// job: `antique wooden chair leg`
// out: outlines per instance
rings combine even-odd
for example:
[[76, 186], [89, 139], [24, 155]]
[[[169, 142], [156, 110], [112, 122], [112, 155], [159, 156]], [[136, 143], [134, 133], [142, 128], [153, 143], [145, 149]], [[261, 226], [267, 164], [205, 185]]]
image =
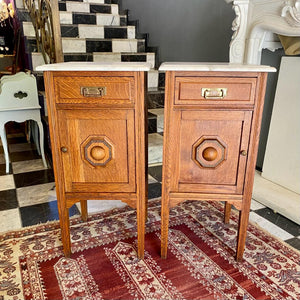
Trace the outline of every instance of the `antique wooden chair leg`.
[[227, 224], [229, 223], [230, 218], [230, 214], [232, 205], [230, 203], [226, 202], [225, 202], [224, 217], [224, 223]]

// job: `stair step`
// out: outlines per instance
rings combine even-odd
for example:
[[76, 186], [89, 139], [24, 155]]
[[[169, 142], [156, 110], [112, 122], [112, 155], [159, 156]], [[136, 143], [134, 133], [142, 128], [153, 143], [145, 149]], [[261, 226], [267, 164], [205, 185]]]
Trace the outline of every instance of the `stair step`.
[[[32, 52], [31, 54], [32, 70], [35, 70], [37, 66], [44, 65], [45, 63], [42, 53], [38, 52]], [[40, 91], [45, 89], [40, 89], [38, 85], [38, 90]]]
[[65, 11], [60, 11], [60, 23], [63, 24], [80, 24], [101, 25], [105, 25], [126, 26], [127, 24], [127, 16], [125, 15], [112, 14], [90, 13], [71, 12]]
[[[104, 0], [105, 3], [110, 4], [121, 4], [119, 3], [123, 0]], [[87, 2], [91, 1], [92, 2], [94, 1], [92, 0], [88, 0]]]
[[115, 53], [124, 52], [129, 52], [133, 53], [140, 52], [145, 52], [145, 40], [129, 39], [94, 39], [72, 38], [62, 38], [62, 45], [63, 53], [81, 53], [104, 52], [111, 52]]
[[107, 38], [116, 38], [121, 39], [119, 38], [128, 39], [136, 39], [135, 28], [134, 26], [107, 26], [105, 27], [104, 28], [104, 37]]
[[45, 95], [45, 91], [44, 80], [43, 73], [41, 72], [37, 72], [33, 71], [33, 73], [36, 78], [38, 93], [44, 95]]
[[[113, 2], [115, 1], [101, 0], [67, 0], [70, 2], [87, 2], [91, 3], [104, 4], [118, 4]], [[61, 0], [59, 0], [60, 3]]]
[[[90, 3], [103, 4], [120, 4], [120, 1], [122, 0], [68, 0], [66, 1], [75, 2], [86, 2]], [[60, 3], [61, 0], [59, 0]], [[21, 1], [23, 0], [18, 0]]]
[[[135, 27], [131, 26], [105, 26], [101, 25], [79, 24], [71, 24], [73, 25], [65, 24], [61, 24], [61, 37], [68, 37], [91, 38], [98, 38], [107, 39], [111, 38], [124, 39], [135, 39]], [[28, 26], [30, 25], [25, 25]], [[33, 30], [33, 25], [32, 28]]]
[[121, 56], [121, 61], [127, 62], [125, 61], [132, 62], [147, 62], [151, 64], [151, 69], [155, 68], [155, 53], [149, 53], [151, 52], [144, 53], [141, 52], [137, 53], [122, 53]]
[[163, 137], [161, 134], [157, 133], [150, 133], [152, 134], [148, 134], [148, 164], [151, 164], [162, 163], [163, 143]]
[[28, 10], [27, 10], [23, 8], [18, 8], [18, 13], [17, 11], [18, 18], [20, 22], [25, 22], [23, 21], [28, 22], [26, 21], [31, 22], [31, 20]]
[[24, 21], [22, 22], [23, 26], [23, 32], [24, 36], [29, 37], [35, 37], [35, 30], [31, 21]]
[[158, 84], [158, 74], [159, 74], [158, 70], [153, 70], [153, 69], [149, 71], [148, 72], [148, 88], [157, 88]]
[[26, 37], [25, 35], [24, 39], [25, 43], [24, 42], [25, 46], [25, 53], [28, 53], [29, 54], [33, 52], [38, 52], [37, 45], [37, 43], [35, 37], [29, 37], [31, 36]]
[[[151, 114], [152, 118], [156, 120], [156, 130], [154, 130], [158, 133], [163, 133], [164, 129], [164, 108], [158, 108], [154, 109], [148, 109], [148, 114]], [[148, 118], [148, 123], [149, 121], [149, 116]]]
[[159, 80], [158, 89], [163, 88], [164, 90], [165, 84], [165, 72], [159, 72]]
[[[93, 23], [91, 24], [100, 25], [105, 25], [109, 26], [113, 25], [122, 26], [127, 26], [127, 15], [122, 13], [120, 14], [115, 14], [93, 13], [75, 12], [65, 11], [60, 11], [60, 24], [90, 24], [88, 20], [90, 18]], [[31, 23], [31, 19], [28, 10], [24, 8], [22, 3], [22, 8], [18, 8], [18, 17], [20, 22], [26, 21]], [[91, 14], [91, 18], [87, 17]], [[82, 20], [82, 23], [78, 22], [78, 21]], [[99, 19], [97, 24], [96, 21], [97, 19]], [[74, 16], [74, 22], [73, 22], [73, 14]]]
[[58, 6], [59, 4], [59, 11], [77, 12], [88, 13], [96, 13], [109, 14], [113, 14], [118, 15], [119, 13], [119, 8], [117, 4], [99, 4], [92, 2], [93, 3], [88, 2], [68, 1], [59, 1]]
[[155, 115], [148, 111], [147, 119], [148, 123], [148, 134], [153, 133], [157, 133], [157, 119], [156, 115]]
[[123, 62], [121, 61], [127, 62], [125, 61], [134, 62], [147, 62], [151, 64], [151, 68], [155, 68], [155, 53], [144, 52], [132, 53], [121, 52], [117, 53], [107, 52], [94, 52], [93, 55], [93, 61], [98, 62], [104, 62], [102, 61], [111, 62]]
[[[82, 1], [92, 3], [102, 4], [106, 4], [104, 3], [109, 4], [114, 4], [112, 3], [108, 3], [108, 1], [106, 0], [69, 0], [67, 1], [74, 2], [72, 1], [77, 2], [84, 2]], [[61, 0], [59, 0], [60, 3]]]
[[[79, 36], [79, 27], [80, 25], [70, 24], [61, 24], [60, 28], [61, 30], [61, 37], [81, 37], [83, 36]], [[104, 36], [104, 31], [102, 26], [93, 25], [81, 25], [82, 26], [87, 26], [91, 28], [93, 26], [94, 28], [95, 34], [97, 34], [99, 38], [103, 38]]]
[[[63, 24], [61, 27], [61, 37], [88, 38], [111, 39], [115, 38], [116, 39], [135, 39], [135, 28], [132, 26], [105, 26], [85, 24], [74, 24], [70, 25]], [[35, 37], [35, 31], [33, 26], [31, 22], [25, 21], [23, 24], [23, 32], [25, 36]]]
[[164, 89], [155, 87], [152, 87], [148, 88], [148, 97], [147, 101], [148, 105], [148, 109], [160, 109], [164, 107], [164, 100], [165, 94]]
[[64, 57], [64, 62], [81, 61], [93, 61], [93, 54], [91, 53], [68, 53], [63, 55]]

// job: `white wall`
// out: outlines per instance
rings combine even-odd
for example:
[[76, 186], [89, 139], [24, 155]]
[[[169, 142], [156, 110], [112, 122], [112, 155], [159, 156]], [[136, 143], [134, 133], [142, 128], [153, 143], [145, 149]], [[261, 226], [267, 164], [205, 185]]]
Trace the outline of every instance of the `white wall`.
[[140, 28], [140, 32], [145, 33], [149, 33], [149, 46], [159, 46], [159, 62], [168, 61], [229, 61], [229, 44], [232, 36], [231, 25], [235, 15], [230, 5], [226, 4], [225, 0], [122, 0], [122, 7], [129, 10], [129, 20], [139, 20]]

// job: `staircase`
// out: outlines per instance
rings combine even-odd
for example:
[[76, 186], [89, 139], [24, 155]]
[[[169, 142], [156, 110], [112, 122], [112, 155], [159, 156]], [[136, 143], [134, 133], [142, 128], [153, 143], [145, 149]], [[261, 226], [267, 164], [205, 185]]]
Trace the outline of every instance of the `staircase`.
[[[127, 12], [119, 11], [119, 4], [107, 4], [102, 0], [88, 0], [88, 2], [72, 1], [59, 1], [60, 18], [63, 54], [65, 62], [70, 61], [105, 61], [112, 62], [131, 61], [136, 62], [138, 61], [150, 63], [152, 68], [148, 75], [148, 88], [158, 88], [158, 72], [156, 69], [156, 48], [147, 48], [147, 34], [138, 34], [137, 29], [138, 22], [129, 22], [127, 16]], [[31, 55], [31, 69], [33, 70], [39, 65], [44, 64], [42, 54], [37, 52], [34, 29], [28, 15], [26, 16], [26, 8], [18, 8], [20, 18], [23, 25], [23, 31], [27, 46], [26, 52]], [[114, 2], [110, 1], [105, 0], [105, 2]]]
[[[117, 0], [83, 0], [65, 1], [58, 1], [60, 18], [63, 56], [65, 62], [73, 61], [118, 62], [147, 62], [151, 64], [151, 69], [148, 73], [148, 125], [148, 134], [149, 151], [148, 156], [149, 164], [158, 164], [162, 162], [162, 146], [164, 90], [161, 88], [164, 83], [164, 76], [157, 71], [158, 64], [157, 49], [147, 45], [147, 34], [141, 34], [138, 30], [138, 21], [128, 21], [128, 11], [120, 11], [120, 7]], [[34, 28], [31, 22], [28, 12], [24, 7], [22, 0], [17, 0], [16, 2], [18, 17], [22, 24], [26, 56], [28, 61], [26, 68], [31, 69], [37, 77], [38, 87], [41, 95], [44, 95], [43, 74], [34, 71], [37, 66], [44, 64], [43, 55], [37, 51], [37, 47]], [[41, 106], [44, 107], [44, 119], [47, 124], [47, 113], [45, 101], [41, 96]]]

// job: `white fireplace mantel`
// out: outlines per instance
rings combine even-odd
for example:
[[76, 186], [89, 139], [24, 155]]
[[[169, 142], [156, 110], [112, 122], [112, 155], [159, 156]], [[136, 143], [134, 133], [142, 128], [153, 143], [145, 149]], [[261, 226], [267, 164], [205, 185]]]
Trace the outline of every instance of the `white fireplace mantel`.
[[232, 3], [236, 16], [232, 25], [232, 30], [234, 31], [230, 45], [230, 62], [237, 63], [260, 64], [262, 49], [266, 48], [273, 51], [282, 47], [278, 39], [277, 34], [285, 36], [300, 36], [300, 0], [224, 0], [228, 3]]
[[[265, 156], [261, 174], [256, 173], [253, 191], [253, 198], [299, 224], [300, 224], [300, 156], [299, 152], [300, 138], [300, 103], [299, 99], [300, 85], [300, 57], [287, 57], [282, 58], [278, 79]], [[228, 3], [232, 3], [236, 16], [232, 24], [233, 35], [230, 45], [230, 63], [261, 64], [262, 49], [268, 49], [272, 51], [282, 47], [277, 35], [292, 37], [300, 37], [300, 0], [224, 0]]]

